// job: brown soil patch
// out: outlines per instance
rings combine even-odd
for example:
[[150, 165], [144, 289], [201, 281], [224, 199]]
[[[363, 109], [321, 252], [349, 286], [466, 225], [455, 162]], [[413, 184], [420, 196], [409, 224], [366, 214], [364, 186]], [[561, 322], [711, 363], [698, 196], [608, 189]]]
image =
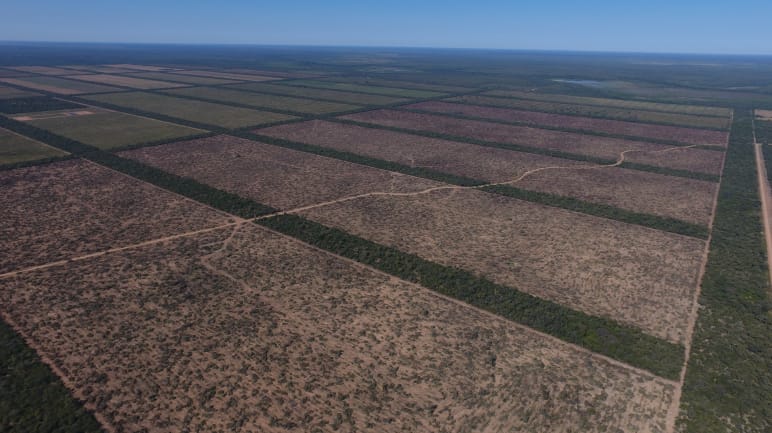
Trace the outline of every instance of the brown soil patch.
[[306, 205], [374, 191], [401, 192], [419, 191], [440, 184], [436, 182], [339, 160], [229, 136], [207, 138], [122, 152], [122, 156], [131, 158], [181, 176], [190, 177], [199, 181], [280, 209], [288, 209]]
[[760, 120], [771, 121], [772, 121], [772, 110], [762, 110], [756, 109], [755, 112], [756, 118]]
[[[530, 127], [503, 124], [480, 121], [459, 119], [440, 115], [424, 114], [383, 109], [342, 116], [345, 119], [418, 131], [434, 132], [490, 142], [516, 144], [616, 160], [622, 151], [631, 150], [658, 151], [672, 148], [672, 146], [588, 135], [547, 130]], [[687, 151], [675, 153], [664, 159], [647, 159], [640, 153], [632, 153], [626, 160], [633, 162], [643, 162], [648, 161], [660, 164], [664, 167], [697, 171], [706, 167], [716, 167], [715, 160], [724, 157], [720, 152], [692, 149]]]
[[341, 431], [396, 432], [499, 431], [572, 432], [580, 425], [583, 432], [620, 431], [663, 432], [666, 412], [674, 391], [673, 384], [612, 363], [561, 342], [437, 296], [421, 288], [373, 272], [249, 225], [218, 250], [228, 231], [135, 250], [0, 281], [0, 310], [12, 320], [37, 350], [53, 361], [81, 398], [118, 431]]
[[636, 326], [653, 335], [675, 342], [682, 343], [705, 242], [700, 240], [477, 191], [477, 190], [440, 190], [423, 196], [364, 198], [305, 211], [303, 215], [320, 222], [445, 265], [457, 266], [482, 275], [492, 280], [594, 315], [607, 317]]
[[72, 257], [113, 247], [135, 243], [181, 232], [219, 225], [229, 221], [228, 217], [187, 200], [96, 165], [79, 160], [75, 160], [0, 172], [0, 185], [3, 191], [0, 202], [0, 250], [14, 253], [0, 255], [0, 273]]
[[11, 117], [15, 120], [20, 121], [28, 121], [61, 118], [79, 116], [84, 116], [96, 114], [96, 111], [86, 110], [77, 110], [73, 111], [56, 111], [36, 113], [32, 113], [20, 116]]
[[513, 179], [534, 168], [554, 166], [589, 165], [584, 163], [539, 155], [437, 139], [390, 131], [368, 128], [319, 120], [313, 120], [307, 122], [284, 125], [256, 130], [258, 134], [326, 147], [395, 162], [413, 167], [421, 167], [462, 176], [494, 182], [499, 182]]
[[536, 112], [505, 108], [500, 108], [450, 103], [438, 101], [431, 101], [411, 105], [406, 107], [440, 113], [450, 113], [492, 119], [555, 127], [576, 129], [665, 140], [672, 140], [688, 144], [703, 144], [726, 145], [728, 138], [728, 132], [724, 131], [707, 130], [673, 126], [659, 125], [613, 120]]

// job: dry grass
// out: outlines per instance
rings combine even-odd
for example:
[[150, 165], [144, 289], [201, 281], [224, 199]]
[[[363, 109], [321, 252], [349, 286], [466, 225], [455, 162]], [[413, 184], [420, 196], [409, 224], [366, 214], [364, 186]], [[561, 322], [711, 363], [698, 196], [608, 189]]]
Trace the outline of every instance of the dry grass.
[[285, 125], [256, 130], [256, 133], [279, 138], [326, 147], [395, 162], [413, 167], [423, 167], [442, 172], [493, 182], [498, 182], [513, 179], [532, 169], [551, 166], [575, 166], [588, 164], [569, 160], [445, 140], [436, 139], [402, 133], [317, 120]]
[[638, 327], [651, 334], [674, 342], [683, 342], [705, 241], [567, 211], [473, 190], [446, 190], [420, 196], [366, 198], [304, 211], [303, 216], [441, 264], [456, 266], [484, 276], [492, 280], [594, 315], [607, 317]]
[[138, 149], [121, 153], [125, 156], [181, 176], [190, 177], [199, 181], [280, 209], [288, 209], [306, 205], [374, 191], [418, 191], [438, 184], [432, 181], [413, 177], [365, 166], [229, 136], [218, 136], [208, 138]]
[[120, 246], [226, 223], [230, 219], [222, 214], [111, 171], [80, 160], [75, 160], [0, 172], [0, 183], [4, 192], [0, 197], [0, 242], [0, 272], [37, 265]]
[[[672, 146], [574, 133], [548, 130], [530, 127], [503, 124], [472, 120], [464, 120], [445, 116], [389, 110], [375, 110], [345, 116], [341, 118], [363, 122], [418, 131], [432, 132], [465, 138], [499, 143], [514, 144], [616, 160], [622, 152], [628, 150], [659, 151], [672, 148]], [[683, 169], [698, 171], [707, 167], [718, 169], [723, 153], [698, 149], [684, 149], [686, 150], [668, 154], [668, 158], [648, 158], [642, 153], [632, 153], [626, 160], [633, 162], [651, 162], [667, 168]]]
[[726, 145], [728, 138], [728, 132], [722, 131], [698, 129], [676, 126], [657, 125], [615, 120], [536, 112], [513, 109], [449, 103], [438, 101], [432, 101], [412, 105], [405, 107], [440, 113], [458, 114], [473, 117], [561, 128], [575, 129], [613, 134], [618, 134], [643, 138], [675, 141], [687, 144], [714, 145]]
[[[62, 95], [71, 95], [91, 93], [117, 91], [122, 89], [102, 85], [50, 76], [31, 76], [20, 78], [0, 78], [0, 81], [19, 86], [37, 90], [46, 91]], [[77, 71], [70, 71], [76, 74]]]
[[772, 121], [772, 110], [762, 110], [758, 109], [754, 111], [757, 119], [768, 121]]
[[674, 393], [674, 385], [608, 362], [563, 343], [436, 296], [421, 288], [359, 268], [250, 225], [237, 234], [221, 254], [215, 253], [207, 263], [201, 255], [213, 252], [228, 232], [176, 241], [28, 274], [22, 278], [0, 281], [0, 309], [42, 354], [51, 359], [73, 385], [76, 394], [118, 431], [355, 432], [485, 432], [518, 431], [541, 432], [664, 431], [665, 415]]
[[67, 69], [55, 67], [41, 66], [12, 66], [7, 68], [19, 71], [47, 75], [61, 75], [76, 74], [77, 72]]
[[177, 74], [206, 77], [218, 78], [241, 81], [253, 81], [257, 82], [275, 80], [281, 79], [276, 77], [247, 74], [230, 73], [226, 72], [212, 71], [207, 70], [203, 71], [189, 70], [174, 71]]
[[70, 77], [70, 78], [98, 83], [103, 84], [120, 86], [141, 89], [154, 89], [165, 88], [184, 87], [185, 84], [176, 83], [130, 77], [104, 74], [99, 74], [97, 75], [75, 75]]

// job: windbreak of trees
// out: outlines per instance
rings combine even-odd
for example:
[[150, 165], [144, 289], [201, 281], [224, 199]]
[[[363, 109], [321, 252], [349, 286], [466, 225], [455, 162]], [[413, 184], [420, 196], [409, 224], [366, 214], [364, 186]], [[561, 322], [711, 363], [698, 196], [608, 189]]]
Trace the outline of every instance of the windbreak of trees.
[[679, 430], [691, 433], [767, 432], [772, 430], [772, 395], [769, 388], [772, 382], [772, 307], [768, 275], [767, 256], [765, 249], [752, 134], [752, 113], [748, 110], [736, 108], [713, 229], [709, 258], [702, 283], [699, 313], [684, 385]]
[[591, 350], [673, 380], [677, 379], [681, 371], [684, 347], [648, 335], [637, 329], [603, 318], [592, 316], [525, 293], [513, 288], [502, 286], [458, 268], [437, 264], [387, 246], [378, 244], [340, 230], [322, 225], [294, 215], [281, 215], [257, 221], [262, 225], [323, 249], [368, 265], [408, 281], [414, 282], [447, 296], [454, 298]]

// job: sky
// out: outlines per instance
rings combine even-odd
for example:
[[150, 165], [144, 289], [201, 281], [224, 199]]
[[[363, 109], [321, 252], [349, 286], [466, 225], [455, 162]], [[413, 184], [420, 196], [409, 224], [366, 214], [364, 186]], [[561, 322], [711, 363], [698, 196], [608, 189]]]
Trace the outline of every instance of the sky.
[[0, 41], [113, 42], [215, 44], [307, 45], [472, 48], [640, 52], [740, 54], [772, 54], [772, 0], [654, 0], [629, 2], [622, 0], [534, 0], [526, 2], [514, 0], [413, 0], [316, 0], [225, 0], [215, 1], [193, 0], [87, 0], [3, 0], [0, 15]]

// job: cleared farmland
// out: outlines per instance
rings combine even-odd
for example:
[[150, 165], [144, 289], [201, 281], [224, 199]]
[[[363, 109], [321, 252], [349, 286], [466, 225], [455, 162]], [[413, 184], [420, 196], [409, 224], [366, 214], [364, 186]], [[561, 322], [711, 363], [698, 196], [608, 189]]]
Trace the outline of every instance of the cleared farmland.
[[194, 76], [218, 78], [241, 81], [258, 81], [256, 82], [265, 81], [276, 80], [280, 78], [275, 77], [246, 74], [242, 74], [205, 70], [207, 71], [187, 70], [182, 70], [180, 71], [175, 71], [175, 74]]
[[772, 121], [772, 110], [755, 110], [755, 115], [757, 120], [770, 121]]
[[122, 76], [103, 74], [99, 74], [95, 75], [74, 75], [69, 77], [75, 79], [103, 84], [119, 86], [145, 90], [150, 89], [181, 87], [185, 85], [184, 84], [144, 79], [133, 77]]
[[68, 153], [14, 133], [5, 129], [0, 128], [0, 165], [13, 164], [21, 162], [52, 158], [66, 155]]
[[476, 105], [512, 108], [523, 110], [561, 114], [637, 122], [723, 130], [727, 129], [729, 125], [729, 118], [700, 116], [680, 113], [667, 113], [636, 109], [593, 106], [555, 102], [495, 97], [475, 95], [466, 95], [449, 99], [447, 101]]
[[141, 71], [146, 71], [157, 72], [162, 71], [173, 70], [174, 68], [159, 66], [149, 65], [127, 64], [113, 64], [108, 66], [129, 69]]
[[376, 431], [496, 431], [513, 428], [535, 431], [568, 431], [578, 424], [591, 433], [611, 430], [664, 432], [667, 409], [675, 394], [672, 383], [623, 367], [508, 322], [433, 295], [425, 289], [375, 273], [252, 226], [246, 226], [223, 245], [224, 232], [145, 247], [33, 273], [0, 282], [0, 307], [39, 352], [55, 362], [81, 399], [117, 431], [201, 429], [207, 431], [285, 431], [289, 428], [353, 431], [358, 426]]
[[165, 72], [135, 72], [125, 75], [145, 79], [165, 81], [176, 82], [188, 84], [210, 85], [214, 85], [238, 83], [240, 81], [229, 80], [214, 78], [182, 75]]
[[431, 138], [384, 130], [318, 120], [273, 127], [256, 130], [258, 134], [326, 147], [396, 162], [413, 167], [422, 167], [491, 182], [510, 180], [522, 175], [526, 171], [542, 167], [557, 166], [588, 165], [586, 163], [544, 156]]
[[67, 69], [62, 68], [45, 66], [12, 66], [7, 68], [19, 71], [47, 75], [64, 75], [77, 73]]
[[[491, 182], [500, 182], [514, 180], [530, 170], [547, 167], [563, 167], [556, 170], [544, 170], [530, 175], [513, 185], [520, 188], [579, 198], [590, 202], [610, 205], [638, 212], [679, 219], [702, 225], [708, 225], [717, 183], [675, 177], [618, 168], [605, 168], [569, 160], [435, 139], [390, 131], [365, 128], [358, 126], [316, 120], [298, 124], [284, 125], [255, 131], [263, 135], [322, 146], [397, 162], [413, 167], [418, 166]], [[585, 168], [565, 170], [561, 168], [585, 166]]]
[[229, 106], [213, 103], [143, 92], [124, 92], [90, 96], [86, 98], [95, 101], [150, 112], [158, 113], [163, 115], [206, 124], [229, 128], [235, 128], [263, 124], [292, 119], [293, 116], [265, 111]]
[[674, 141], [686, 144], [707, 145], [718, 145], [725, 146], [729, 132], [661, 125], [644, 124], [631, 122], [536, 112], [511, 109], [459, 104], [437, 101], [430, 101], [407, 106], [406, 108], [444, 114], [452, 114], [487, 119], [528, 124], [531, 125], [553, 127], [638, 137], [652, 139]]
[[576, 96], [570, 95], [538, 93], [512, 90], [494, 90], [483, 93], [485, 95], [502, 96], [540, 101], [587, 105], [607, 107], [612, 107], [687, 114], [720, 117], [728, 118], [731, 114], [731, 109], [722, 107], [716, 107], [693, 105], [671, 104], [632, 100]]
[[325, 114], [355, 110], [361, 107], [353, 105], [333, 102], [329, 102], [285, 96], [276, 96], [222, 88], [196, 87], [194, 88], [177, 89], [165, 92], [170, 94], [204, 99], [222, 102], [231, 102], [259, 108], [281, 110], [311, 114]]
[[288, 209], [375, 191], [398, 192], [419, 191], [440, 184], [432, 181], [329, 158], [229, 136], [218, 136], [190, 141], [143, 148], [121, 153], [121, 155], [184, 177], [189, 177], [224, 190], [247, 197], [276, 208]]
[[232, 221], [223, 214], [112, 171], [81, 160], [73, 160], [0, 172], [0, 181], [4, 186], [4, 192], [0, 197], [0, 250], [14, 251], [14, 255], [0, 255], [0, 272], [38, 265], [182, 232], [210, 227]]
[[[425, 90], [447, 93], [469, 92], [475, 90], [467, 87], [436, 84], [421, 82], [393, 80], [380, 78], [366, 77], [346, 77], [345, 82], [352, 83], [399, 88]], [[320, 79], [324, 81], [340, 82], [341, 78], [335, 77], [333, 78]]]
[[32, 77], [14, 78], [0, 78], [0, 81], [36, 90], [40, 90], [63, 95], [69, 95], [117, 91], [122, 90], [117, 88], [108, 86], [50, 76], [30, 76]]
[[298, 86], [347, 91], [377, 94], [399, 97], [412, 98], [426, 98], [442, 96], [445, 93], [423, 90], [364, 85], [354, 83], [336, 82], [321, 81], [315, 80], [292, 80], [282, 82], [282, 84]]
[[454, 190], [407, 197], [370, 197], [303, 211], [302, 215], [319, 222], [444, 265], [459, 267], [497, 282], [590, 314], [609, 318], [637, 327], [655, 336], [675, 342], [683, 342], [701, 258], [705, 245], [704, 241], [526, 202], [473, 190]]
[[320, 89], [304, 87], [296, 87], [267, 83], [247, 83], [230, 86], [229, 87], [252, 91], [301, 97], [315, 98], [354, 104], [365, 105], [388, 105], [408, 101], [408, 99], [382, 95], [377, 95], [324, 89]]
[[77, 110], [88, 114], [78, 115], [67, 115], [72, 111], [35, 113], [27, 122], [35, 126], [78, 141], [90, 145], [104, 149], [108, 149], [132, 145], [147, 143], [202, 134], [207, 131], [148, 118], [118, 112], [89, 107], [84, 110]]
[[15, 88], [10, 87], [0, 86], [0, 100], [8, 99], [21, 98], [25, 98], [29, 97], [38, 96], [39, 94]]
[[112, 66], [88, 65], [69, 65], [63, 67], [65, 68], [80, 71], [92, 73], [107, 74], [117, 74], [130, 72], [134, 71], [130, 69]]
[[[603, 158], [607, 160], [617, 160], [622, 152], [630, 150], [663, 151], [673, 146], [629, 140], [542, 129], [531, 127], [462, 119], [439, 115], [390, 110], [374, 110], [366, 112], [343, 116], [342, 119], [418, 132], [424, 132], [452, 138], [524, 146]], [[629, 162], [644, 163], [651, 162], [663, 167], [716, 174], [720, 168], [720, 162], [723, 157], [723, 152], [698, 149], [687, 149], [682, 152], [668, 153], [669, 158], [654, 158], [638, 152], [627, 154], [625, 160]], [[708, 169], [717, 171], [701, 171]]]

